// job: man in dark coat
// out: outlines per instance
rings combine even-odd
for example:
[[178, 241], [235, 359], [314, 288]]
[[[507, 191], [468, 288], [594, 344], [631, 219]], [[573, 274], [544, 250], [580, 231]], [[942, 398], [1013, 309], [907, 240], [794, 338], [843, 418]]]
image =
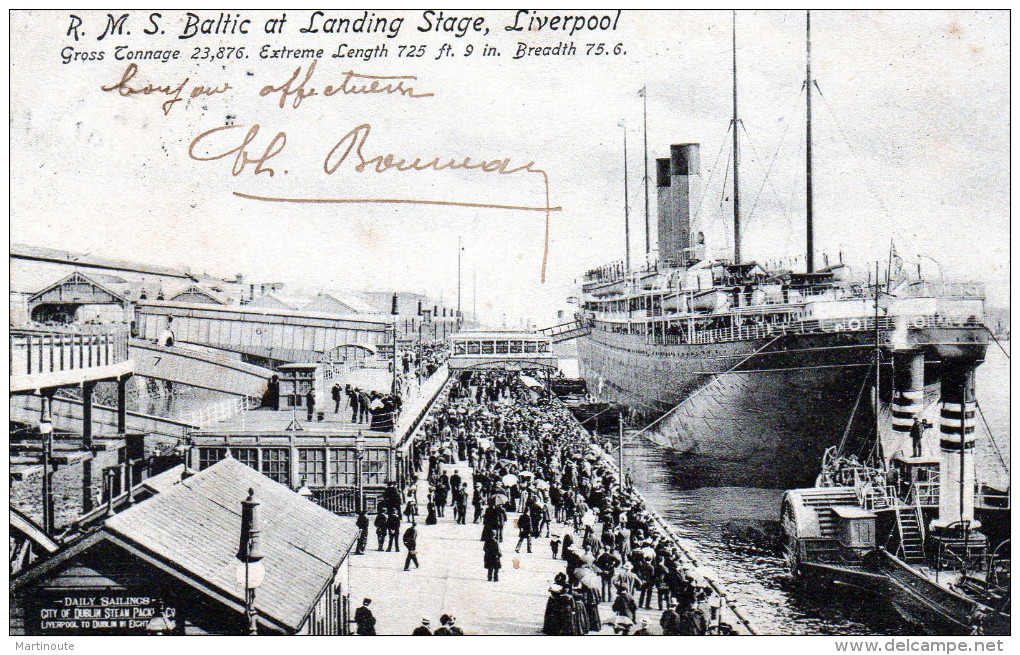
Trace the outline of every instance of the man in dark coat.
[[517, 526], [519, 530], [519, 540], [514, 552], [520, 552], [521, 545], [526, 541], [527, 543], [527, 552], [532, 553], [532, 527], [530, 515], [526, 510], [519, 515], [517, 522]]
[[603, 602], [607, 602], [613, 600], [612, 591], [612, 583], [616, 567], [620, 565], [620, 561], [612, 551], [606, 550], [596, 558], [595, 563], [596, 570], [602, 582], [601, 589]]
[[351, 422], [358, 423], [360, 419], [360, 400], [356, 389], [352, 389], [348, 383], [346, 390], [347, 393], [352, 414], [351, 417]]
[[416, 542], [417, 536], [415, 523], [412, 518], [412, 523], [403, 534], [403, 542], [407, 551], [404, 567], [404, 571], [408, 571], [411, 562], [414, 562], [416, 569], [420, 567], [416, 553]]
[[430, 636], [433, 634], [430, 629], [430, 622], [427, 617], [422, 619], [422, 623], [412, 631], [412, 636]]
[[359, 534], [355, 554], [364, 554], [367, 545], [368, 535], [368, 530], [370, 523], [368, 518], [364, 510], [360, 510], [355, 524], [359, 530]]
[[356, 634], [361, 635], [376, 635], [375, 625], [376, 620], [372, 612], [369, 607], [371, 603], [371, 599], [365, 598], [362, 606], [355, 611], [354, 620], [357, 625]]
[[377, 515], [374, 520], [374, 526], [376, 531], [378, 543], [378, 550], [383, 551], [385, 547], [386, 537], [388, 529], [387, 526], [388, 518], [383, 508], [379, 508]]
[[449, 625], [450, 620], [450, 616], [444, 613], [440, 618], [440, 622], [441, 626], [433, 633], [436, 636], [448, 636], [452, 635]]
[[489, 532], [484, 543], [484, 564], [488, 574], [487, 581], [498, 582], [499, 569], [501, 568], [501, 553], [498, 541], [496, 541], [494, 533]]
[[335, 383], [331, 389], [331, 396], [335, 404], [334, 414], [339, 412], [340, 405], [341, 399], [341, 388], [339, 383]]
[[315, 396], [314, 389], [309, 389], [305, 397], [306, 404], [307, 408], [307, 420], [312, 422], [315, 406]]
[[401, 520], [398, 510], [390, 508], [386, 524], [388, 536], [387, 552], [393, 551], [400, 552], [399, 544]]
[[680, 623], [681, 619], [678, 611], [668, 607], [662, 614], [659, 623], [662, 629], [662, 635], [675, 636], [680, 635]]

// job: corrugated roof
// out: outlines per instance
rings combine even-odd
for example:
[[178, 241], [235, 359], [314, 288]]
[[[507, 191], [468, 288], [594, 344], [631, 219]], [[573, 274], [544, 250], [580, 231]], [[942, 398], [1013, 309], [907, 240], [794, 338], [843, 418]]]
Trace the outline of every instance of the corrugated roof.
[[255, 595], [257, 612], [293, 630], [298, 629], [356, 540], [358, 530], [353, 519], [337, 516], [234, 459], [228, 458], [199, 473], [163, 490], [152, 498], [108, 519], [104, 524], [107, 531], [130, 541], [243, 604], [244, 596], [242, 586], [236, 582], [241, 503], [251, 487], [261, 505], [263, 563], [267, 576]]

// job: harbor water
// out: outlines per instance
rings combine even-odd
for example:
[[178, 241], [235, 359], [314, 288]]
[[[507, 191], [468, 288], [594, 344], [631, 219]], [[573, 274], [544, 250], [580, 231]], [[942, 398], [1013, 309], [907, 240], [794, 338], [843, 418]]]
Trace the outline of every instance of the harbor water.
[[[791, 580], [781, 548], [779, 517], [782, 490], [745, 488], [691, 488], [678, 472], [680, 455], [638, 437], [627, 444], [624, 464], [650, 504], [688, 540], [704, 565], [713, 569], [733, 598], [762, 634], [885, 635], [911, 634], [917, 631], [879, 603], [848, 590], [843, 593], [811, 591]], [[994, 343], [989, 345], [986, 362], [977, 369], [978, 400], [996, 443], [984, 438], [978, 441], [978, 479], [1002, 485], [1008, 482], [1009, 448], [1009, 361]], [[978, 435], [988, 435], [982, 424]]]

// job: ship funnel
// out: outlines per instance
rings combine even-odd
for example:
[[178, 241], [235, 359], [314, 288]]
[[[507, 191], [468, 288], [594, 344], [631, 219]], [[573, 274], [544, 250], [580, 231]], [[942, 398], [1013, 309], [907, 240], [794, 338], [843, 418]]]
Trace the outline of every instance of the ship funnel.
[[[700, 160], [698, 144], [674, 144], [670, 148], [670, 158], [666, 160], [657, 160], [658, 194], [658, 227], [660, 260], [667, 265], [686, 265], [685, 250], [690, 249], [691, 208], [697, 192], [695, 183], [700, 179]], [[668, 162], [669, 185], [664, 184], [666, 174], [664, 162]]]
[[974, 516], [975, 466], [974, 456], [976, 409], [976, 401], [973, 366], [971, 362], [945, 358], [941, 364], [940, 468], [939, 473], [940, 490], [938, 518], [931, 523], [932, 530], [944, 530], [953, 526], [965, 526], [964, 529], [975, 529], [981, 526]]

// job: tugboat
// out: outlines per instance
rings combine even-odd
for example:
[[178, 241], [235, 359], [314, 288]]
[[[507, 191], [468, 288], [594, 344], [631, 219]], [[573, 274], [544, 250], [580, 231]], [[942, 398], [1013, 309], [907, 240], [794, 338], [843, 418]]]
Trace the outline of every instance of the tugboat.
[[[884, 436], [877, 428], [875, 445], [865, 463], [835, 447], [828, 449], [815, 488], [786, 491], [781, 512], [787, 558], [792, 575], [799, 580], [841, 583], [869, 591], [886, 598], [901, 617], [932, 634], [1010, 634], [1010, 589], [1009, 492], [975, 482], [975, 400], [972, 369], [949, 369], [943, 378], [938, 445], [923, 440], [925, 421], [920, 392], [913, 390], [917, 377], [916, 350], [903, 342], [891, 352], [896, 370], [891, 426]], [[913, 447], [908, 455], [902, 448], [885, 460], [882, 445], [893, 448], [902, 433], [910, 434]]]

